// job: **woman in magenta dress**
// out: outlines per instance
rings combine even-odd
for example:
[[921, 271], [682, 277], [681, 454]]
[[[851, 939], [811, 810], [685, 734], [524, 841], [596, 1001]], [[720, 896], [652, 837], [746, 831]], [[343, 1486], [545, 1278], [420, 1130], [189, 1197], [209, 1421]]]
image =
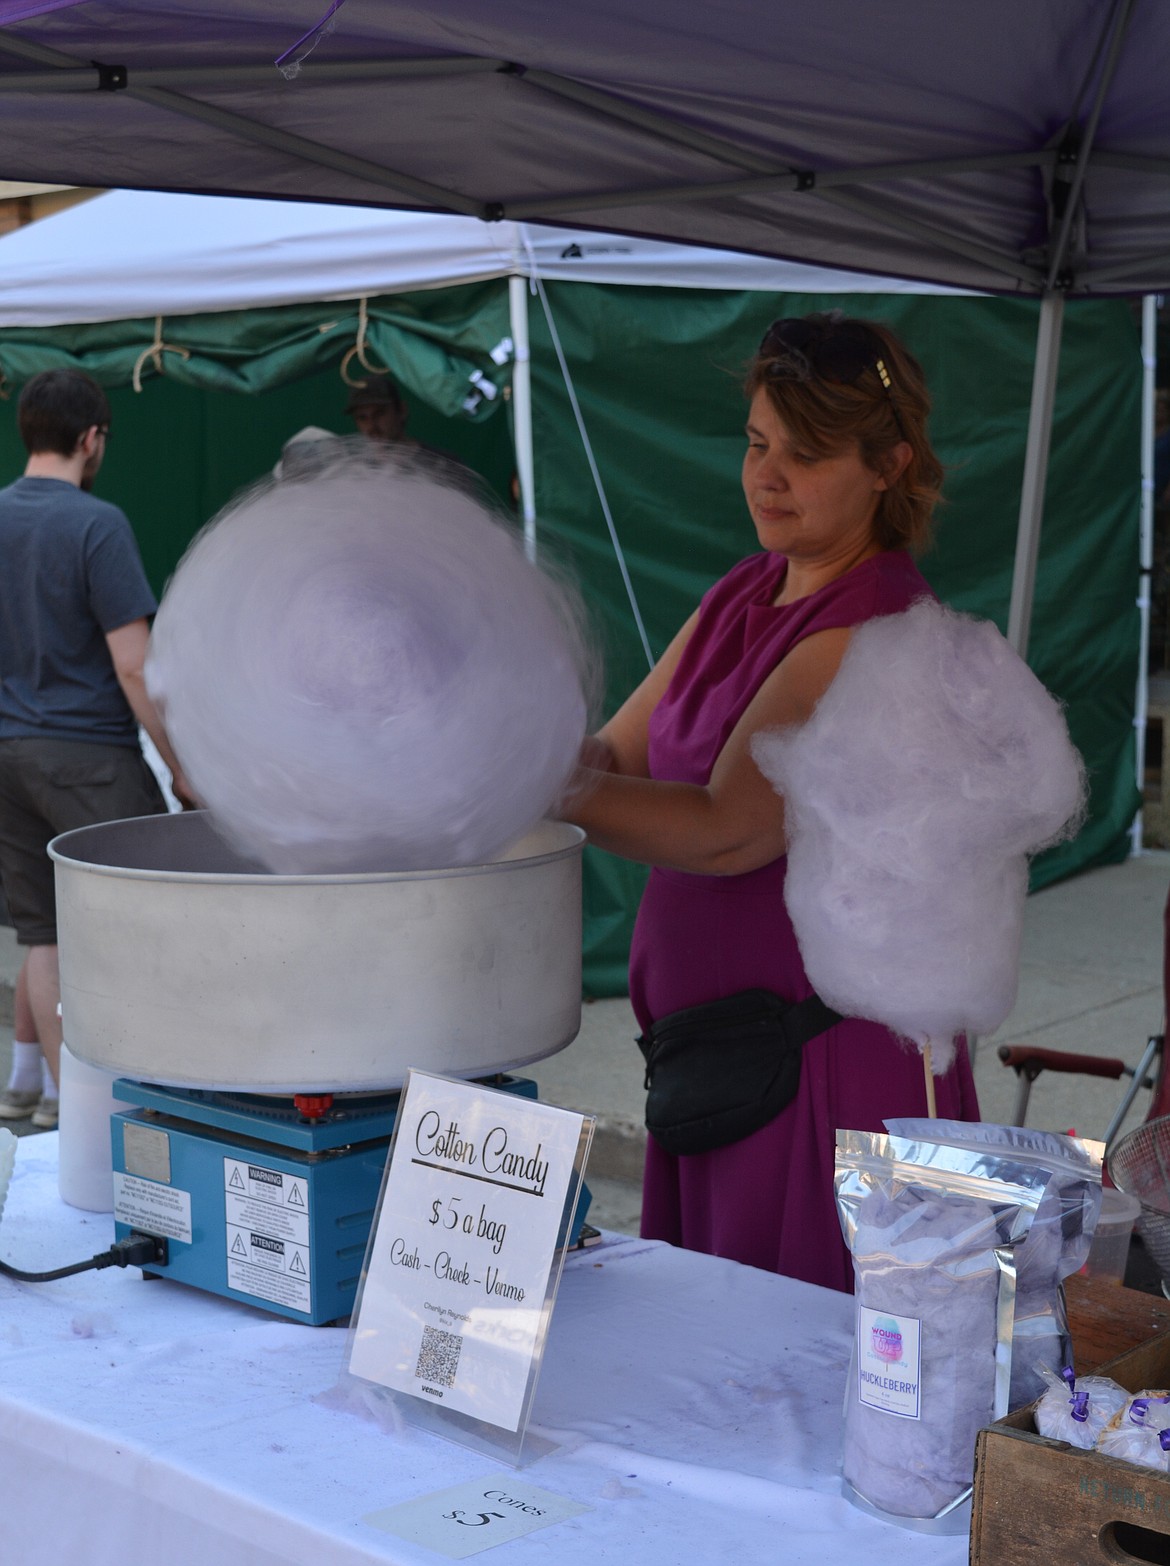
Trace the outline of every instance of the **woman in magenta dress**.
[[[653, 866], [636, 925], [630, 963], [630, 996], [641, 1028], [679, 1010], [763, 987], [792, 1002], [811, 994], [784, 899], [784, 803], [756, 767], [749, 746], [756, 731], [805, 722], [837, 672], [853, 628], [871, 618], [899, 612], [930, 591], [909, 554], [926, 543], [943, 473], [925, 432], [929, 401], [920, 366], [884, 326], [833, 315], [774, 322], [751, 365], [743, 489], [762, 551], [742, 561], [709, 591], [654, 670], [598, 734], [589, 785], [570, 813], [599, 847]], [[853, 1286], [832, 1192], [836, 1129], [882, 1130], [885, 1117], [926, 1114], [923, 1066], [918, 1052], [875, 1023], [847, 1018], [805, 1045], [798, 1094], [772, 1121], [738, 1142], [678, 1158], [648, 1139], [642, 1234], [845, 1291]], [[977, 1119], [978, 1109], [967, 1054], [961, 1046], [951, 1072], [937, 1081], [938, 1113], [949, 1118]]]

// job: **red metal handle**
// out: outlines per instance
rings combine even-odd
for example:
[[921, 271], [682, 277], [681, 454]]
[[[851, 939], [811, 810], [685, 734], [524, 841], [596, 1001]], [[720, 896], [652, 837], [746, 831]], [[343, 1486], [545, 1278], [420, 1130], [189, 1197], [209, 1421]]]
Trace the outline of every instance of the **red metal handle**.
[[1044, 1070], [1073, 1074], [1084, 1074], [1117, 1080], [1126, 1072], [1126, 1063], [1120, 1059], [1055, 1051], [1041, 1048], [1002, 1045], [997, 1051], [1001, 1062], [1019, 1072], [1026, 1071], [1032, 1080]]

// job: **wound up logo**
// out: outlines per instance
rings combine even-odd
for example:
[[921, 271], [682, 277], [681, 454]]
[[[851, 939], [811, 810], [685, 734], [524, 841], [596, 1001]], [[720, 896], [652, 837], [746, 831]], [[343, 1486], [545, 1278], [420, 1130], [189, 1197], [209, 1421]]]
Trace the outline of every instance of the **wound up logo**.
[[859, 1305], [857, 1311], [856, 1390], [859, 1402], [897, 1417], [916, 1419], [920, 1417], [921, 1323], [918, 1319], [877, 1310]]
[[871, 1328], [871, 1346], [876, 1357], [886, 1363], [893, 1364], [899, 1362], [903, 1356], [903, 1338], [897, 1321], [890, 1317], [876, 1317]]

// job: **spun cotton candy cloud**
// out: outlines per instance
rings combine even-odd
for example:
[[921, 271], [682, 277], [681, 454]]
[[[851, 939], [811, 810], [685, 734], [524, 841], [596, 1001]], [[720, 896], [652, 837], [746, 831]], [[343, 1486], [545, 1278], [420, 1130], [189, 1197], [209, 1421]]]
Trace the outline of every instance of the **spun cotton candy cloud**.
[[526, 560], [518, 540], [470, 489], [441, 468], [360, 442], [298, 477], [263, 485], [232, 504], [199, 536], [178, 567], [155, 620], [146, 678], [190, 785], [225, 835], [275, 873], [304, 873], [441, 868], [484, 861], [537, 822], [556, 800], [573, 768], [586, 727], [590, 661], [572, 592]]
[[752, 755], [785, 801], [789, 849], [785, 896], [809, 979], [824, 1000], [845, 1015], [873, 1019], [921, 1045], [929, 1041], [935, 1072], [948, 1069], [957, 1033], [989, 1034], [1005, 1020], [1015, 1002], [1028, 856], [1077, 830], [1084, 808], [1083, 766], [1069, 738], [1061, 708], [994, 627], [924, 599], [902, 614], [870, 621], [856, 630], [837, 676], [805, 726], [756, 735]]

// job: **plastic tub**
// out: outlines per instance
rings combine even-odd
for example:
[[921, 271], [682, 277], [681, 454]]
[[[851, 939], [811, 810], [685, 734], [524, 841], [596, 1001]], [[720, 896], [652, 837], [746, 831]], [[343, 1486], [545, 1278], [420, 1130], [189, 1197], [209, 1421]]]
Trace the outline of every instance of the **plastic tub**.
[[1146, 1250], [1161, 1274], [1163, 1294], [1167, 1292], [1167, 1282], [1170, 1278], [1170, 1116], [1160, 1116], [1145, 1121], [1112, 1144], [1106, 1156], [1106, 1168], [1114, 1185], [1137, 1199], [1141, 1206], [1136, 1228]]
[[1124, 1279], [1133, 1229], [1140, 1212], [1140, 1203], [1137, 1198], [1119, 1189], [1106, 1186], [1102, 1193], [1102, 1207], [1088, 1258], [1083, 1269], [1086, 1274], [1103, 1281], [1111, 1281], [1120, 1285]]

